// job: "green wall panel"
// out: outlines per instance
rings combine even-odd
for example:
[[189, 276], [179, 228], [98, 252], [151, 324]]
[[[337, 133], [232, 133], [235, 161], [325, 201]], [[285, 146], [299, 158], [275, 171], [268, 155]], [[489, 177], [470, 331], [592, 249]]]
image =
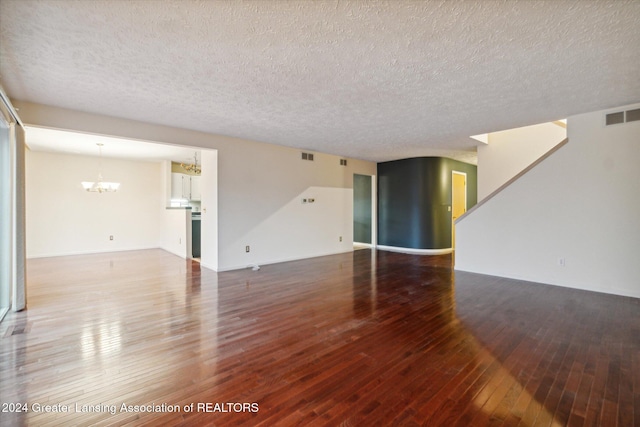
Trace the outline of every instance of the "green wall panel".
[[477, 166], [449, 159], [437, 157], [419, 157], [388, 162], [378, 163], [378, 244], [382, 245], [416, 249], [445, 249], [451, 247], [451, 212], [452, 170], [467, 173], [467, 210], [477, 203]]

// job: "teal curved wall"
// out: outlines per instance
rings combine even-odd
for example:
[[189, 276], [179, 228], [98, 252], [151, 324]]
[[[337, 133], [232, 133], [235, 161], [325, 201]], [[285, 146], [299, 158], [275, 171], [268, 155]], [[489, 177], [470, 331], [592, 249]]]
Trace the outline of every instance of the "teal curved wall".
[[381, 245], [415, 249], [442, 249], [451, 248], [451, 211], [452, 171], [467, 173], [467, 210], [477, 203], [477, 166], [441, 157], [420, 157], [379, 163], [377, 167], [378, 179], [378, 244]]

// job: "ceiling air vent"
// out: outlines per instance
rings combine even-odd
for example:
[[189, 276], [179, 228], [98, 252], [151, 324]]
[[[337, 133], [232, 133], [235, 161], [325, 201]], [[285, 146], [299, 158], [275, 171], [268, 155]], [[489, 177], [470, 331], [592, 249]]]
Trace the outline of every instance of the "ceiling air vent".
[[640, 119], [640, 109], [636, 109], [634, 110], [630, 110], [626, 111], [626, 122], [639, 121]]
[[624, 123], [624, 112], [618, 112], [614, 113], [611, 113], [606, 115], [606, 124], [607, 126], [611, 125]]

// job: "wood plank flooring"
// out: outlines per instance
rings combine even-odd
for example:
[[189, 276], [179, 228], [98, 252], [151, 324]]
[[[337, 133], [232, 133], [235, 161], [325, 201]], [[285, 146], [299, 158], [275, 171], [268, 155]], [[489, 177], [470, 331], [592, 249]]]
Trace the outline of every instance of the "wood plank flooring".
[[[160, 250], [152, 250], [28, 260], [28, 311], [9, 314], [0, 326], [0, 425], [67, 426], [71, 425], [360, 426], [640, 426], [640, 300], [452, 271], [450, 256], [423, 257], [370, 250], [265, 266], [260, 269], [216, 273]], [[27, 412], [16, 412], [15, 404], [26, 405]]]

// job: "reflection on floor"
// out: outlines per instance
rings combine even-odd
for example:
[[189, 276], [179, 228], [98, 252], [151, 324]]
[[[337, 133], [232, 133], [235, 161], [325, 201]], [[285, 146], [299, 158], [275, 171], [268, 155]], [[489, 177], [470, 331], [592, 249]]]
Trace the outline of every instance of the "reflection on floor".
[[368, 250], [247, 269], [218, 273], [160, 250], [149, 250], [28, 260], [28, 311], [8, 314], [0, 326], [0, 401], [25, 403], [36, 409], [50, 404], [49, 410], [2, 413], [1, 425], [140, 425], [333, 425], [524, 426], [579, 425], [640, 426], [640, 300], [451, 271], [451, 255], [429, 257]]

